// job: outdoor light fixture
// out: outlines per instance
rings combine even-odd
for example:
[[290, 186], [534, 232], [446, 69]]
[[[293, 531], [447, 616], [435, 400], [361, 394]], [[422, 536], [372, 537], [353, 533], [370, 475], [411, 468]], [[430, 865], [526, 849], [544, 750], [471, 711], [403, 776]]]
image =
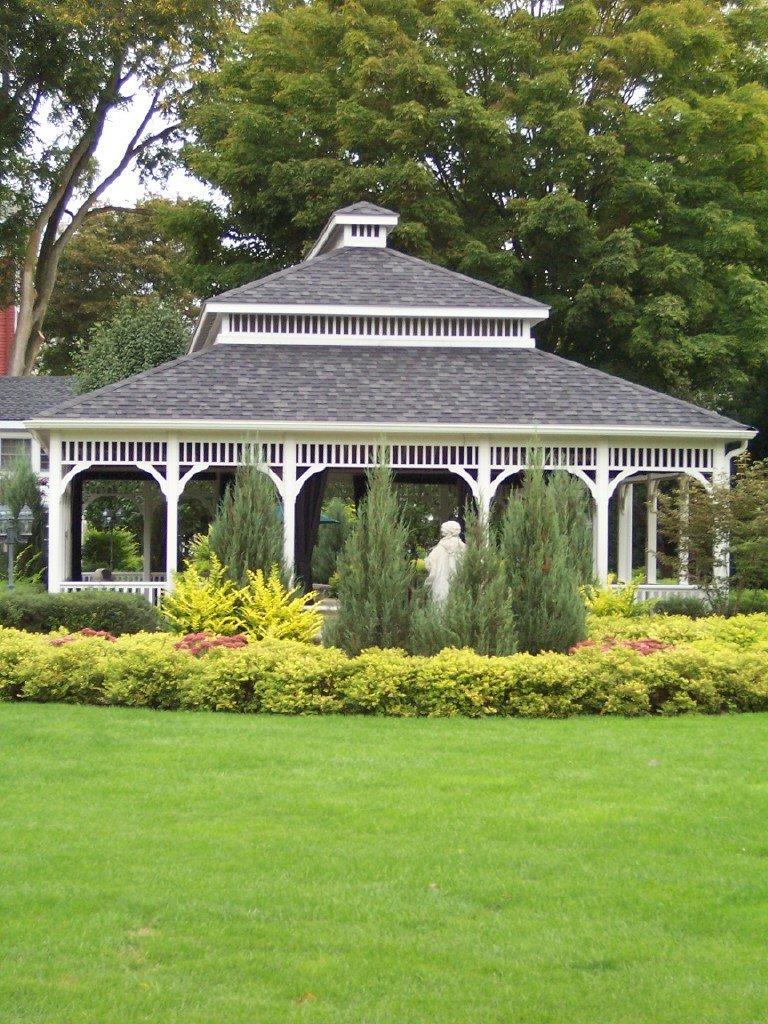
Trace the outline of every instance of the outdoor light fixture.
[[15, 549], [19, 541], [27, 540], [31, 537], [34, 518], [32, 511], [28, 505], [24, 505], [16, 517], [9, 505], [0, 505], [0, 539], [4, 539], [7, 545], [8, 567], [7, 584], [9, 589], [14, 586], [14, 573]]

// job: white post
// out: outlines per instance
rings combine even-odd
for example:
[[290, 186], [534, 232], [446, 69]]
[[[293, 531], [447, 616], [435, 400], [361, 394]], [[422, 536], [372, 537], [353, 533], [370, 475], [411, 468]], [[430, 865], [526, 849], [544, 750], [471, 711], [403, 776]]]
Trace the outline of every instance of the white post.
[[[680, 489], [681, 513], [681, 527], [687, 532], [689, 524], [690, 493], [689, 488], [689, 478], [686, 476], [682, 476], [679, 483]], [[681, 538], [680, 546], [678, 554], [679, 564], [679, 583], [686, 586], [689, 582], [689, 554], [687, 539]]]
[[658, 579], [657, 554], [658, 550], [658, 481], [649, 478], [647, 484], [646, 523], [646, 583], [651, 584], [656, 584]]
[[607, 445], [599, 445], [597, 451], [594, 529], [594, 568], [596, 580], [601, 583], [606, 583], [608, 576], [609, 528], [609, 504], [610, 500], [609, 485], [609, 450]]
[[618, 540], [618, 578], [620, 582], [627, 583], [631, 581], [633, 568], [633, 515], [634, 485], [630, 482], [621, 486], [619, 493]]
[[295, 553], [295, 531], [296, 525], [295, 516], [297, 493], [296, 441], [292, 438], [286, 438], [283, 447], [284, 456], [282, 481], [283, 515], [283, 556], [285, 569], [292, 581], [294, 573]]
[[59, 592], [64, 578], [64, 566], [65, 548], [62, 482], [61, 438], [57, 435], [52, 434], [50, 440], [50, 456], [47, 492], [48, 516], [48, 590], [53, 593]]
[[154, 498], [153, 482], [145, 479], [142, 484], [143, 498], [142, 504], [143, 516], [142, 557], [143, 578], [148, 581], [151, 576], [152, 519], [154, 507]]
[[490, 517], [491, 493], [491, 446], [490, 441], [482, 441], [478, 446], [478, 486], [477, 497], [479, 513], [483, 521], [487, 523]]
[[166, 501], [166, 576], [168, 587], [172, 586], [173, 578], [178, 568], [178, 522], [179, 488], [179, 444], [176, 436], [171, 436], [168, 440], [167, 453], [167, 468], [165, 493]]
[[[715, 449], [712, 481], [713, 487], [731, 486], [731, 462], [734, 457], [743, 454], [745, 447], [728, 454], [724, 446]], [[730, 553], [728, 537], [717, 537], [715, 545], [715, 549], [713, 553], [713, 574], [716, 581], [722, 588], [727, 588], [730, 572]]]

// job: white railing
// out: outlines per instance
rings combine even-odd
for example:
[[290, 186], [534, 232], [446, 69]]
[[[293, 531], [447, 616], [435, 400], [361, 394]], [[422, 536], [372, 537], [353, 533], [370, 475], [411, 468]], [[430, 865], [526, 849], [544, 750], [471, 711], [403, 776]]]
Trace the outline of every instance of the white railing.
[[82, 582], [106, 582], [124, 583], [143, 582], [162, 583], [166, 581], [166, 576], [165, 572], [151, 572], [147, 578], [142, 571], [113, 571], [111, 575], [111, 580], [94, 580], [94, 571], [83, 571], [82, 576]]
[[703, 600], [706, 596], [702, 588], [689, 584], [641, 584], [638, 588], [636, 594], [636, 600], [640, 601], [657, 600], [663, 600], [669, 597], [689, 597]]
[[84, 581], [68, 581], [62, 583], [60, 587], [61, 592], [100, 591], [107, 591], [140, 595], [157, 607], [163, 595], [169, 588], [166, 582], [152, 582], [146, 581], [130, 582], [106, 581], [102, 582]]

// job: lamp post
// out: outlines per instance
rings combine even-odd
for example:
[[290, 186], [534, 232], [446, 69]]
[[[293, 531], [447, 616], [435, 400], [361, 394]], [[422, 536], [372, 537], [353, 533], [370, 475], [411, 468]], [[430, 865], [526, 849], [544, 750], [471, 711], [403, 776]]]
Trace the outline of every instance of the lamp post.
[[7, 584], [9, 589], [14, 587], [14, 573], [15, 549], [20, 540], [26, 540], [31, 537], [34, 517], [29, 505], [24, 505], [16, 516], [8, 505], [0, 505], [0, 538], [6, 540], [8, 561], [8, 567]]

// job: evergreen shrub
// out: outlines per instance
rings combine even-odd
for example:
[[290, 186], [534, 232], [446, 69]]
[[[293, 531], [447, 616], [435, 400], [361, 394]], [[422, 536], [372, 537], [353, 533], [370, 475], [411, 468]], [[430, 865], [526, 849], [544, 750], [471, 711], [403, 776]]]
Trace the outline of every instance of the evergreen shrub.
[[162, 627], [159, 612], [142, 596], [102, 590], [91, 590], [69, 593], [53, 594], [20, 588], [0, 591], [0, 625], [35, 632], [47, 632], [64, 627], [66, 631], [76, 632], [85, 628], [104, 631], [117, 635], [128, 633], [152, 632]]
[[586, 611], [580, 588], [582, 574], [578, 560], [570, 550], [576, 543], [577, 526], [572, 522], [567, 530], [564, 525], [567, 513], [560, 503], [564, 490], [547, 483], [539, 455], [535, 452], [520, 488], [512, 490], [501, 524], [501, 550], [511, 592], [519, 649], [534, 654], [544, 651], [564, 652], [586, 636]]

